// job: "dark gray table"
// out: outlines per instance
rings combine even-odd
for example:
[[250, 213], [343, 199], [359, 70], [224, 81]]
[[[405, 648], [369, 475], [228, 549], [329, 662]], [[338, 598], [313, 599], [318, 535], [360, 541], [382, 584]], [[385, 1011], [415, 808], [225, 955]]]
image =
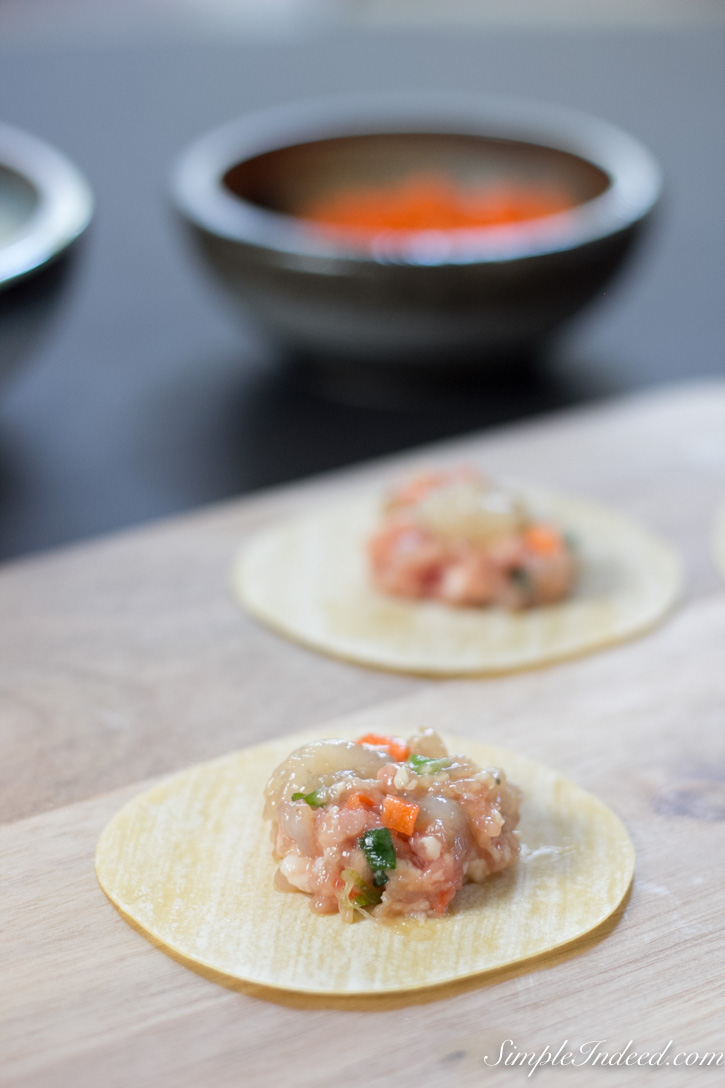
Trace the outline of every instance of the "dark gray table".
[[[87, 173], [98, 199], [95, 223], [51, 333], [0, 398], [0, 556], [7, 557], [109, 530], [417, 443], [652, 384], [723, 371], [725, 214], [723, 210], [725, 72], [722, 28], [496, 31], [472, 33], [344, 31], [317, 27], [297, 41], [200, 42], [0, 46], [0, 116], [64, 148]], [[538, 370], [469, 387], [331, 389], [284, 365], [227, 314], [185, 246], [167, 202], [169, 164], [186, 143], [209, 127], [247, 110], [304, 96], [387, 87], [518, 93], [573, 105], [624, 126], [648, 144], [665, 167], [668, 193], [656, 228], [612, 293], [577, 323]]]

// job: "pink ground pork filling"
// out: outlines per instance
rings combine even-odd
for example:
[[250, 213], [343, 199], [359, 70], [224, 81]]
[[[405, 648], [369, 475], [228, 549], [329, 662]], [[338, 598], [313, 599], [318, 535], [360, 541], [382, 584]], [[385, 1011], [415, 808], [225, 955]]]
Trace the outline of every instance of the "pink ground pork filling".
[[515, 497], [493, 485], [476, 469], [460, 469], [422, 474], [393, 491], [386, 504], [380, 526], [368, 541], [368, 555], [373, 582], [381, 592], [394, 596], [438, 600], [451, 605], [466, 606], [495, 605], [514, 610], [553, 603], [570, 596], [577, 576], [577, 560], [571, 544], [557, 528], [533, 519]]
[[280, 865], [274, 881], [278, 889], [308, 893], [312, 910], [321, 914], [339, 912], [345, 922], [366, 915], [382, 920], [408, 915], [421, 918], [443, 914], [464, 882], [482, 883], [489, 875], [517, 864], [520, 844], [515, 829], [519, 818], [520, 790], [508, 782], [502, 769], [480, 769], [464, 755], [449, 756], [440, 737], [429, 729], [407, 741], [368, 734], [359, 741], [329, 740], [314, 742], [294, 751], [274, 772], [267, 785], [265, 815], [271, 819], [274, 854]]

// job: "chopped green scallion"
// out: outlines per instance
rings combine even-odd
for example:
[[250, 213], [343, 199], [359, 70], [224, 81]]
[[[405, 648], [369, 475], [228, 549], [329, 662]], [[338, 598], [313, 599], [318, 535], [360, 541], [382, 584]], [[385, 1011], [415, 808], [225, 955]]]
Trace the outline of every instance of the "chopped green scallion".
[[388, 828], [375, 828], [365, 832], [359, 839], [359, 845], [373, 873], [373, 885], [377, 888], [383, 887], [388, 882], [388, 875], [387, 870], [394, 870], [397, 865], [397, 859], [391, 833]]
[[365, 908], [379, 904], [382, 898], [382, 892], [366, 883], [358, 872], [350, 868], [346, 868], [341, 871], [341, 875], [344, 881], [344, 887], [338, 894], [341, 912], [353, 912], [362, 917], [366, 916]]
[[524, 591], [529, 591], [531, 588], [531, 578], [528, 572], [522, 567], [516, 567], [510, 570], [509, 574], [511, 581]]
[[452, 761], [450, 757], [435, 758], [422, 756], [423, 755], [413, 754], [408, 759], [408, 764], [418, 775], [427, 774], [435, 774], [447, 768], [451, 765]]
[[315, 808], [322, 807], [326, 804], [326, 798], [324, 789], [318, 788], [307, 794], [300, 792], [296, 792], [292, 794], [291, 800], [296, 801], [303, 800], [311, 807]]

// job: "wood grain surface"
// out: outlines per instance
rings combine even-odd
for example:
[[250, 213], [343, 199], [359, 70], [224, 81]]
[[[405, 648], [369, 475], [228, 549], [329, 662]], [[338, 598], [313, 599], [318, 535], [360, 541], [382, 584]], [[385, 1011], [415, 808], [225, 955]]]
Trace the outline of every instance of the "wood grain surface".
[[[604, 1040], [602, 1051], [657, 1051], [673, 1040], [668, 1056], [725, 1052], [722, 892], [725, 855], [725, 591], [711, 554], [712, 525], [725, 480], [725, 385], [670, 390], [461, 441], [5, 567], [0, 578], [0, 1084], [21, 1086], [176, 1085], [505, 1085], [526, 1084], [528, 1069], [496, 1062], [501, 1055]], [[546, 762], [602, 798], [623, 818], [637, 851], [633, 893], [613, 923], [583, 942], [524, 968], [409, 1000], [318, 1001], [220, 985], [166, 956], [125, 923], [101, 893], [92, 867], [100, 830], [122, 803], [163, 773], [259, 740], [352, 714], [363, 728], [441, 726]], [[244, 537], [281, 514], [294, 512], [433, 458], [448, 463], [475, 458], [491, 471], [606, 501], [637, 517], [679, 548], [686, 564], [686, 599], [669, 622], [643, 639], [564, 665], [494, 680], [435, 682], [368, 671], [317, 656], [264, 630], [238, 610], [227, 587], [229, 564]], [[540, 1067], [531, 1079], [544, 1084], [722, 1084], [723, 1067], [606, 1068], [587, 1064], [573, 1073]]]

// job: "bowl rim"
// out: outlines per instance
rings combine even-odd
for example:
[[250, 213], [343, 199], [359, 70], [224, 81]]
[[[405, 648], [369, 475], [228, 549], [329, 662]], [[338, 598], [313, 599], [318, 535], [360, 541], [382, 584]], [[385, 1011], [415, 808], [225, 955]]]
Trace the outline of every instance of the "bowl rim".
[[[300, 258], [343, 259], [359, 263], [394, 263], [418, 265], [497, 263], [570, 250], [623, 231], [647, 216], [662, 195], [662, 172], [655, 158], [641, 142], [613, 124], [561, 105], [505, 96], [425, 93], [355, 95], [311, 100], [256, 111], [215, 128], [187, 146], [175, 162], [171, 177], [171, 194], [178, 211], [195, 226], [216, 237]], [[611, 180], [602, 194], [563, 212], [528, 222], [526, 231], [507, 225], [455, 231], [423, 231], [407, 237], [383, 237], [367, 250], [293, 216], [260, 207], [229, 191], [223, 180], [230, 168], [251, 158], [287, 146], [352, 135], [372, 135], [396, 132], [484, 136], [538, 145], [567, 152], [601, 169]]]
[[52, 145], [20, 129], [0, 123], [0, 167], [17, 175], [32, 187], [36, 197], [35, 206], [28, 217], [0, 248], [0, 290], [7, 288], [57, 257], [81, 235], [90, 222], [94, 208], [93, 193], [84, 175], [65, 155]]

